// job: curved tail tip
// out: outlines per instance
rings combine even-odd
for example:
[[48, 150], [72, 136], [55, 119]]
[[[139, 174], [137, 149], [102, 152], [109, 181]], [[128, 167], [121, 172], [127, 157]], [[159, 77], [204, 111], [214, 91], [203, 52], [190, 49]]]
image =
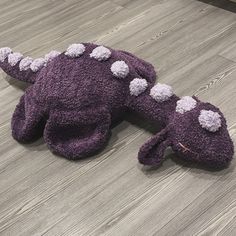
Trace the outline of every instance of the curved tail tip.
[[7, 47], [2, 47], [4, 48], [0, 48], [0, 61], [3, 62], [4, 62], [4, 61], [12, 52], [11, 48]]

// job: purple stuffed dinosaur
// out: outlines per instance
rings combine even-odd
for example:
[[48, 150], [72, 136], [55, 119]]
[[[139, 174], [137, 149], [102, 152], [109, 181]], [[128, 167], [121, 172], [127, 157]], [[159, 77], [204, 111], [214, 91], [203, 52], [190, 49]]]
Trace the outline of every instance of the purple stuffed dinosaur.
[[0, 66], [9, 76], [32, 84], [25, 92], [15, 110], [12, 120], [12, 136], [20, 142], [27, 142], [32, 141], [43, 135], [48, 147], [54, 152], [70, 159], [78, 159], [93, 154], [103, 148], [110, 135], [111, 124], [122, 118], [125, 111], [131, 110], [140, 114], [148, 120], [156, 122], [162, 125], [163, 129], [142, 146], [138, 155], [139, 161], [146, 165], [158, 165], [163, 161], [165, 149], [169, 146], [181, 157], [187, 160], [198, 162], [213, 167], [226, 167], [232, 159], [234, 150], [233, 143], [228, 133], [225, 118], [218, 108], [208, 103], [203, 103], [195, 97], [186, 96], [181, 99], [174, 94], [170, 86], [159, 83], [155, 85], [156, 74], [152, 65], [127, 52], [113, 49], [89, 43], [73, 44], [63, 53], [52, 51], [43, 58], [35, 59], [28, 57], [23, 58], [21, 53], [13, 53], [11, 49], [6, 47], [0, 49]]

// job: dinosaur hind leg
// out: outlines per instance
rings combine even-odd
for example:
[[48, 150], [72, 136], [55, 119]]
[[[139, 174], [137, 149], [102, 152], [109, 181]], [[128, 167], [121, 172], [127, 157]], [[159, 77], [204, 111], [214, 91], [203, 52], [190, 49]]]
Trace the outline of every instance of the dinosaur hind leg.
[[44, 127], [45, 125], [45, 118], [44, 118], [42, 110], [33, 102], [31, 96], [30, 96], [27, 91], [21, 98], [19, 104], [17, 105], [13, 115], [11, 124], [12, 130], [12, 135], [17, 141], [22, 142], [28, 142], [33, 141], [42, 136]]

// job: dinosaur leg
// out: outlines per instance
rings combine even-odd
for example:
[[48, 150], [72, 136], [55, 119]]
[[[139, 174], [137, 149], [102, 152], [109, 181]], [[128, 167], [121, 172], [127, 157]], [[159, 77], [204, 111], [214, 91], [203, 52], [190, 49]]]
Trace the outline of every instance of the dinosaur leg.
[[44, 135], [45, 140], [52, 151], [69, 159], [79, 159], [90, 155], [103, 148], [107, 141], [109, 137], [110, 131], [110, 113], [104, 108], [100, 107], [94, 107], [85, 110], [79, 111], [67, 111], [63, 112], [57, 111], [53, 111], [50, 115], [49, 119], [47, 122], [45, 130]]
[[45, 121], [42, 109], [39, 108], [33, 100], [31, 95], [30, 94], [30, 90], [27, 90], [23, 96], [22, 96], [18, 105], [17, 105], [13, 115], [11, 124], [12, 128], [12, 134], [15, 139], [20, 142], [28, 142], [33, 141], [41, 136], [42, 136], [43, 130], [45, 125]]
[[163, 161], [164, 157], [164, 152], [167, 147], [170, 146], [171, 142], [169, 138], [168, 137], [168, 125], [167, 127], [151, 138], [140, 148], [138, 156], [139, 162], [145, 165], [148, 165], [157, 166]]

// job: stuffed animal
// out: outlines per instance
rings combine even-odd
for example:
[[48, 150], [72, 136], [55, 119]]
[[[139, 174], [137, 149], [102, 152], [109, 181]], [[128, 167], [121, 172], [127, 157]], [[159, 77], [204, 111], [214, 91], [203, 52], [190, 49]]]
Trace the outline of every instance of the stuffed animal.
[[146, 165], [158, 165], [163, 161], [165, 149], [169, 146], [181, 157], [187, 160], [198, 162], [214, 167], [226, 167], [232, 159], [234, 150], [233, 143], [227, 130], [226, 120], [220, 110], [211, 104], [202, 102], [195, 97], [186, 96], [181, 98], [177, 97], [170, 86], [158, 83], [155, 86], [156, 74], [153, 66], [147, 62], [127, 52], [89, 43], [70, 45], [65, 52], [52, 51], [43, 58], [39, 58], [34, 60], [19, 53], [13, 53], [11, 49], [7, 47], [0, 49], [0, 66], [7, 74], [16, 79], [27, 82], [32, 84], [25, 92], [15, 110], [12, 120], [12, 136], [20, 142], [30, 142], [43, 135], [46, 143], [52, 151], [69, 159], [79, 159], [95, 153], [103, 148], [107, 142], [110, 135], [111, 124], [122, 118], [125, 111], [130, 110], [136, 112], [148, 120], [160, 123], [163, 129], [143, 145], [140, 150], [138, 156], [140, 162]]

